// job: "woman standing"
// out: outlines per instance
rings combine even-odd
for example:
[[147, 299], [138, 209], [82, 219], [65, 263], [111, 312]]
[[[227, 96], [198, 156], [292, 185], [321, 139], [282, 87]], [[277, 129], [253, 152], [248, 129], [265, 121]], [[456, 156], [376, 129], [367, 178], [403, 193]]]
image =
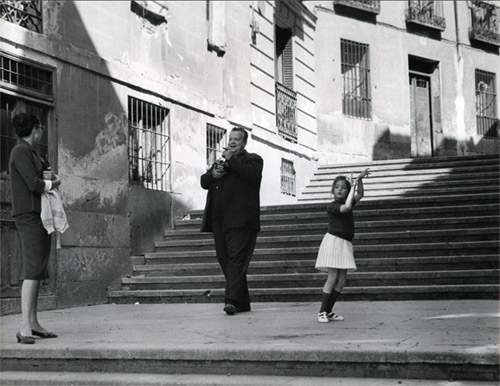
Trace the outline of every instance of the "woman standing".
[[18, 343], [29, 344], [35, 343], [34, 335], [44, 338], [57, 338], [56, 334], [47, 331], [40, 325], [37, 315], [38, 294], [41, 280], [47, 279], [47, 268], [50, 251], [51, 238], [43, 226], [40, 216], [41, 208], [41, 194], [45, 191], [58, 187], [61, 182], [49, 168], [48, 163], [39, 156], [35, 148], [41, 141], [44, 129], [39, 118], [32, 114], [21, 113], [13, 117], [13, 126], [18, 137], [18, 142], [11, 152], [9, 163], [9, 170], [12, 204], [12, 214], [20, 237], [22, 254], [20, 273], [20, 280], [22, 280], [21, 299], [22, 322], [21, 327], [16, 335]]

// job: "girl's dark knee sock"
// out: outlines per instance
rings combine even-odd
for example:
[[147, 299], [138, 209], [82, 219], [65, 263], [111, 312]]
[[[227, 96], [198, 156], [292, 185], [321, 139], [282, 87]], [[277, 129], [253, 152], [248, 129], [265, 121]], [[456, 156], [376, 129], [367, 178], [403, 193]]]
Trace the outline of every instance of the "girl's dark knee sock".
[[333, 309], [334, 305], [340, 294], [340, 292], [333, 290], [331, 295], [329, 296], [329, 300], [327, 309], [325, 310], [327, 313], [331, 313]]
[[330, 298], [331, 294], [323, 292], [322, 293], [322, 298], [320, 310], [319, 312], [327, 312], [327, 310], [329, 306]]

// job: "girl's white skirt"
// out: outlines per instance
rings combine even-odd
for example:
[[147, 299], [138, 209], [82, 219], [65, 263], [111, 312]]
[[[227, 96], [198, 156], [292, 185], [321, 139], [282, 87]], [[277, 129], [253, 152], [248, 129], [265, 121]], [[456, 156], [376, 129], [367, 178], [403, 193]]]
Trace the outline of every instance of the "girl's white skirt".
[[326, 232], [319, 249], [315, 268], [322, 271], [328, 271], [328, 268], [346, 269], [354, 272], [357, 268], [354, 259], [352, 242], [343, 239]]

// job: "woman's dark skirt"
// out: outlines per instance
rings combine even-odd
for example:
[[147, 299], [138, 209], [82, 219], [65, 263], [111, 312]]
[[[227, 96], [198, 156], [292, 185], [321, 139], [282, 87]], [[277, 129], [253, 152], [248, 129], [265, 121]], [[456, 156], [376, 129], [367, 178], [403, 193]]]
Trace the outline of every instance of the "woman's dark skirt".
[[15, 216], [14, 220], [20, 237], [22, 254], [19, 276], [19, 280], [43, 280], [48, 278], [48, 262], [50, 253], [51, 241], [51, 237], [43, 226], [39, 213], [35, 212], [30, 212]]

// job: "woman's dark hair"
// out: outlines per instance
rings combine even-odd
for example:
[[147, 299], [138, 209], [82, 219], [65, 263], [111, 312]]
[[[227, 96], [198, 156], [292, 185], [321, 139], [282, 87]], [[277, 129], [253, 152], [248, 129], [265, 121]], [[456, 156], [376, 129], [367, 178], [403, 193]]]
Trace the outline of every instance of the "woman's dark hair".
[[233, 132], [242, 132], [243, 134], [243, 139], [246, 144], [248, 139], [248, 134], [246, 130], [240, 127], [232, 127], [234, 128], [230, 131]]
[[27, 137], [31, 134], [36, 125], [41, 124], [40, 119], [33, 114], [22, 113], [17, 115], [13, 119], [13, 126], [18, 137], [22, 138]]
[[345, 181], [348, 189], [348, 194], [351, 188], [351, 184], [349, 180], [344, 176], [342, 175], [340, 175], [335, 178], [333, 183], [332, 186], [331, 192], [334, 193], [334, 189], [338, 181]]

